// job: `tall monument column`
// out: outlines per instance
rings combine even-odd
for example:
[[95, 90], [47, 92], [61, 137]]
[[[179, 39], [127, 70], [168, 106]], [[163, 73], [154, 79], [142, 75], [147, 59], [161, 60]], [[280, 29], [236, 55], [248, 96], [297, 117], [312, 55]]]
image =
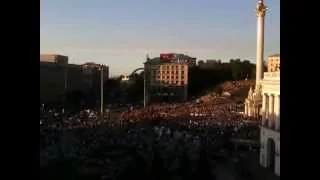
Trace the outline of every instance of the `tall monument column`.
[[264, 20], [267, 8], [266, 7], [263, 2], [263, 0], [259, 0], [256, 8], [257, 18], [257, 39], [256, 58], [256, 85], [258, 85], [260, 81], [263, 77], [264, 61], [263, 62], [264, 56]]

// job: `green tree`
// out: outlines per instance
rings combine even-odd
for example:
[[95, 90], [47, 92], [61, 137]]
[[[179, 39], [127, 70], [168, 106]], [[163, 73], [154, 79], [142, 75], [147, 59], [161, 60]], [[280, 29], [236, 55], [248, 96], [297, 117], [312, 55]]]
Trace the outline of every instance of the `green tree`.
[[133, 102], [135, 102], [143, 100], [144, 90], [144, 72], [139, 73], [141, 74], [135, 74], [131, 77], [130, 78], [130, 82], [126, 91], [127, 93], [127, 97], [128, 101]]

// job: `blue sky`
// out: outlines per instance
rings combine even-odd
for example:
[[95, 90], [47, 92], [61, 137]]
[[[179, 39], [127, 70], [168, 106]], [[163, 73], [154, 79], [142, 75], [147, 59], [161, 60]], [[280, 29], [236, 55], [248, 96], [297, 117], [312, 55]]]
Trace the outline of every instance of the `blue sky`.
[[[130, 73], [135, 68], [141, 67], [148, 53], [152, 58], [163, 52], [185, 53], [200, 59], [220, 59], [227, 62], [232, 58], [248, 59], [255, 63], [256, 41], [256, 21], [255, 8], [257, 0], [41, 0], [40, 53], [56, 53], [69, 56], [70, 63], [80, 64], [88, 61], [105, 64], [110, 66], [111, 75]], [[280, 52], [280, 0], [264, 0], [269, 9], [267, 13], [265, 25], [265, 56]]]

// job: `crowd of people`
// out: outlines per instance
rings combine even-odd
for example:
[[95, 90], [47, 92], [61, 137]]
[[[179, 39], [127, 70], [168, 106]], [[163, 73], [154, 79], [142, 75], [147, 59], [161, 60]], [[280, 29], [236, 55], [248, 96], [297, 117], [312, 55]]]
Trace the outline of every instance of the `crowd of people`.
[[243, 88], [250, 87], [254, 86], [255, 82], [254, 80], [243, 80], [241, 81], [232, 81], [224, 82], [226, 83], [222, 84], [222, 88], [224, 92], [229, 92], [231, 93], [240, 88]]
[[[190, 129], [202, 128], [219, 128], [223, 127], [236, 129], [237, 131], [244, 128], [249, 129], [254, 126], [257, 130], [257, 123], [259, 123], [258, 119], [251, 117], [245, 117], [243, 114], [243, 104], [238, 104], [228, 98], [224, 97], [216, 97], [213, 101], [206, 103], [193, 103], [171, 104], [160, 104], [148, 106], [147, 108], [143, 108], [131, 110], [128, 110], [122, 113], [121, 118], [122, 122], [130, 124], [140, 122], [160, 122], [164, 124], [173, 124], [186, 127]], [[257, 137], [257, 135], [248, 131], [249, 136], [239, 137], [240, 138], [244, 138]], [[234, 136], [239, 136], [239, 133], [234, 133], [233, 132]]]
[[[66, 112], [63, 108], [53, 109], [40, 108], [40, 165], [42, 169], [40, 176], [44, 179], [57, 176], [56, 172], [51, 174], [46, 169], [51, 166], [56, 168], [58, 159], [71, 160], [76, 170], [69, 170], [72, 174], [70, 178], [88, 177], [88, 179], [126, 179], [130, 178], [149, 179], [214, 179], [214, 168], [217, 164], [233, 154], [234, 150], [229, 138], [234, 138], [258, 140], [259, 136], [259, 129], [257, 125], [259, 121], [242, 116], [243, 106], [234, 102], [229, 98], [217, 96], [213, 101], [205, 103], [198, 103], [194, 102], [171, 104], [154, 104], [145, 108], [130, 106], [123, 111], [120, 117], [112, 122], [107, 122], [104, 118], [100, 118], [97, 111], [88, 109], [77, 112]], [[109, 126], [108, 123], [117, 123], [121, 126]]]

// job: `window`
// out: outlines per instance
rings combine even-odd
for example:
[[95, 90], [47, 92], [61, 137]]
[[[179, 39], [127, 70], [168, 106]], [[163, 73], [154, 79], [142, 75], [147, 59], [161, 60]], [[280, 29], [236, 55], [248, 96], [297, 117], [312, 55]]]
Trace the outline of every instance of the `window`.
[[181, 85], [184, 85], [184, 81], [181, 81]]
[[184, 71], [182, 69], [181, 74], [184, 74]]
[[166, 72], [169, 73], [169, 71]]
[[171, 79], [174, 79], [174, 76], [171, 76]]
[[176, 84], [178, 84], [178, 81], [176, 81]]
[[167, 79], [169, 79], [169, 76], [167, 76]]
[[184, 79], [184, 75], [183, 76], [182, 74], [181, 79]]

